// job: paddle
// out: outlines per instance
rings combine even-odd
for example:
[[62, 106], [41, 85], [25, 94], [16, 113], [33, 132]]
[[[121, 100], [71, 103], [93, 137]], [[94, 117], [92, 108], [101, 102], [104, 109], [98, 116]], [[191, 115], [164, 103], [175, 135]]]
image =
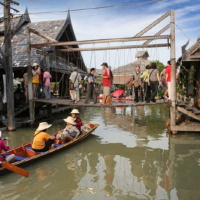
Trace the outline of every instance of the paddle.
[[28, 171], [16, 166], [9, 163], [5, 161], [4, 161], [0, 162], [0, 163], [2, 166], [3, 167], [9, 170], [19, 174], [23, 176], [28, 177], [29, 176], [29, 172]]

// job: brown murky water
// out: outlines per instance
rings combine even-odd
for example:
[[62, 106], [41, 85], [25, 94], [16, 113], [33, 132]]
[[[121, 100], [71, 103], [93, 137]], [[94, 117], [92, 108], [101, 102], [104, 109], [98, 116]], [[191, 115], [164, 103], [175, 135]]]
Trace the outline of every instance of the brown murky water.
[[[122, 200], [151, 199], [162, 200], [167, 199], [178, 200], [196, 200], [200, 199], [200, 135], [196, 134], [182, 134], [168, 137], [166, 131], [165, 122], [168, 117], [168, 108], [162, 105], [158, 106], [150, 106], [131, 108], [93, 108], [81, 109], [81, 117], [84, 122], [91, 122], [101, 124], [87, 139], [76, 145], [70, 148], [29, 165], [25, 169], [30, 170], [30, 178], [25, 178], [13, 173], [6, 174], [0, 177], [0, 199], [5, 200], [64, 200], [68, 199], [79, 200], [100, 200], [104, 199], [113, 200]], [[12, 133], [5, 133], [4, 136], [8, 136], [12, 138], [10, 145], [12, 147], [31, 140], [34, 130], [30, 128], [22, 128]], [[67, 112], [56, 116], [52, 122], [54, 126], [49, 131], [50, 134], [64, 127], [62, 119], [67, 116]]]

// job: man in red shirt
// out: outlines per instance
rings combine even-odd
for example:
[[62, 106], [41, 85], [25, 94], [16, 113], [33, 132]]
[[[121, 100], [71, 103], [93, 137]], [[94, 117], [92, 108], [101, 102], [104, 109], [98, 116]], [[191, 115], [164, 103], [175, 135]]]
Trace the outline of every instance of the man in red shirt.
[[168, 96], [170, 100], [171, 98], [171, 64], [169, 60], [167, 63], [168, 64], [165, 71], [166, 76], [166, 80], [168, 89]]
[[101, 75], [102, 79], [103, 93], [103, 105], [110, 105], [111, 103], [110, 89], [111, 85], [111, 76], [110, 69], [108, 67], [107, 63], [104, 63], [100, 66], [102, 66], [104, 71], [103, 72], [102, 77]]

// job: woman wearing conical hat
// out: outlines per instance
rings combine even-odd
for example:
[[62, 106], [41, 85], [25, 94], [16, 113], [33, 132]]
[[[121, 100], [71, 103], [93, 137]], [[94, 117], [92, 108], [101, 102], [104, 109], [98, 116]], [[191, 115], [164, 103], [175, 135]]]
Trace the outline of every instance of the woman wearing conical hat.
[[49, 150], [50, 149], [54, 148], [54, 142], [55, 136], [50, 136], [50, 135], [46, 133], [47, 129], [48, 129], [53, 125], [51, 124], [46, 123], [48, 122], [44, 122], [40, 123], [34, 135], [33, 144], [32, 142], [32, 147], [35, 152], [44, 152]]
[[64, 120], [67, 124], [67, 125], [64, 130], [59, 132], [57, 135], [58, 136], [61, 138], [56, 137], [58, 138], [56, 139], [61, 139], [62, 143], [63, 142], [71, 141], [77, 139], [80, 134], [80, 132], [76, 127], [75, 125], [77, 124], [75, 123], [73, 118], [69, 116], [70, 117], [68, 117], [65, 119]]
[[71, 114], [72, 118], [73, 118], [75, 123], [77, 124], [75, 125], [77, 129], [81, 132], [81, 127], [83, 126], [82, 121], [82, 120], [77, 116], [81, 114], [79, 113], [78, 109], [73, 109], [70, 114]]

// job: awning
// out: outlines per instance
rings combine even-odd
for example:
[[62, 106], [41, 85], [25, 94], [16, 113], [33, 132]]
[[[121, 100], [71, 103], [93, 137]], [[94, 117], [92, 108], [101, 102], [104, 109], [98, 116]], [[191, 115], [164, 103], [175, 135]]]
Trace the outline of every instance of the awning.
[[114, 75], [113, 80], [113, 84], [118, 85], [126, 85], [127, 87], [131, 87], [132, 85], [133, 79], [133, 75]]

